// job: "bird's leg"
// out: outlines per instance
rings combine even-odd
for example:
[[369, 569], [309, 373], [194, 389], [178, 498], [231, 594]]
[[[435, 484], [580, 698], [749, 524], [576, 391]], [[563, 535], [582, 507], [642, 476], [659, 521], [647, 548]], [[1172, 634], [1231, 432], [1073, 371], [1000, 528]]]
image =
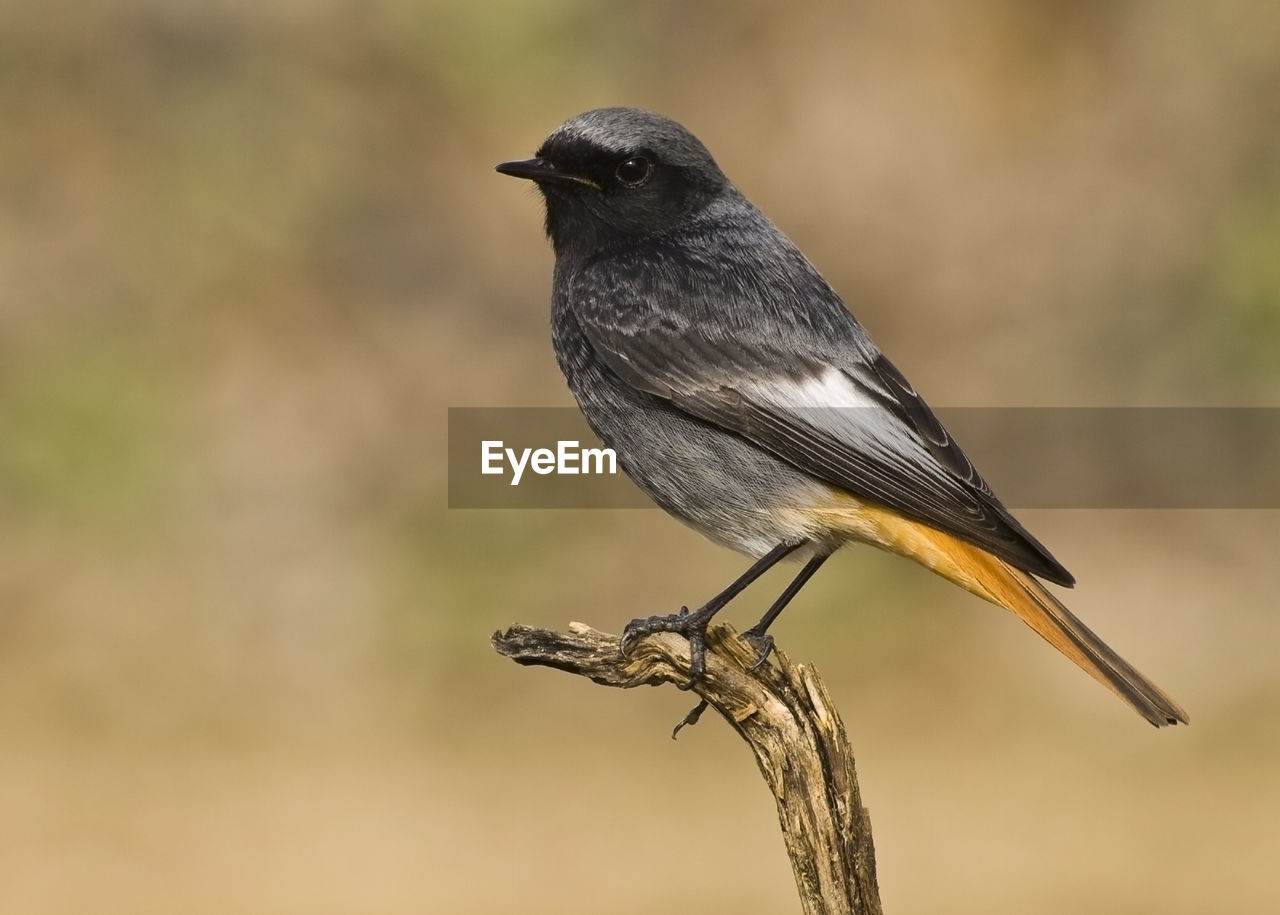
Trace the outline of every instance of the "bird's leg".
[[713, 616], [743, 590], [779, 561], [800, 547], [802, 543], [786, 543], [776, 546], [747, 569], [742, 575], [698, 610], [691, 612], [685, 606], [677, 613], [632, 620], [624, 629], [620, 641], [620, 650], [625, 657], [642, 637], [659, 632], [675, 632], [683, 635], [688, 639], [690, 647], [690, 678], [678, 688], [689, 689], [705, 675], [706, 630]]
[[[760, 654], [748, 670], [754, 671], [764, 664], [774, 648], [774, 639], [765, 633], [767, 629], [782, 611], [826, 560], [830, 553], [813, 556], [755, 626], [743, 633], [741, 636], [757, 648]], [[687, 726], [695, 725], [709, 706], [707, 699], [703, 699], [675, 726], [671, 738], [676, 739], [680, 730]]]
[[774, 649], [774, 639], [765, 632], [782, 611], [828, 558], [831, 553], [823, 553], [811, 557], [798, 574], [756, 624], [742, 634], [742, 638], [752, 643], [759, 652], [759, 656], [749, 669], [753, 671], [763, 665]]

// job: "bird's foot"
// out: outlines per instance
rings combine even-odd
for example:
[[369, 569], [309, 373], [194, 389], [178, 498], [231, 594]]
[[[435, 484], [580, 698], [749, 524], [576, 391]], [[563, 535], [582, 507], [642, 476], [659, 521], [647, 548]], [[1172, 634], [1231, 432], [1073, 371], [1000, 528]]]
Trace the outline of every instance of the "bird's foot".
[[690, 661], [689, 680], [677, 685], [680, 690], [688, 690], [704, 677], [706, 668], [706, 633], [708, 624], [714, 612], [706, 612], [707, 608], [691, 613], [685, 606], [677, 613], [634, 619], [625, 626], [619, 644], [622, 655], [628, 657], [640, 639], [655, 633], [672, 632], [685, 636], [689, 643]]
[[763, 666], [774, 650], [775, 644], [773, 637], [765, 632], [757, 631], [754, 627], [742, 633], [740, 637], [754, 647], [758, 653], [756, 660], [747, 668], [748, 672], [754, 672]]
[[673, 740], [677, 739], [679, 731], [686, 726], [691, 726], [697, 724], [703, 714], [709, 706], [709, 702], [705, 699], [702, 699], [697, 706], [690, 711], [674, 728], [671, 735]]

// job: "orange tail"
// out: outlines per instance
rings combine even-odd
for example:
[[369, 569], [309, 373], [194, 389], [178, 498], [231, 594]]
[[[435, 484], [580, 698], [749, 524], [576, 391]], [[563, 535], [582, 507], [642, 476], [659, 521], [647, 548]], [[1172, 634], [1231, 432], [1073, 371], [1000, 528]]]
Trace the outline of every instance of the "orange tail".
[[959, 581], [976, 594], [1010, 610], [1042, 637], [1083, 670], [1114, 692], [1156, 727], [1189, 722], [1187, 714], [1176, 702], [1114, 651], [1031, 576], [965, 543], [964, 548], [977, 555], [966, 557], [966, 563], [978, 587]]
[[842, 530], [848, 535], [911, 558], [980, 597], [1011, 611], [1065, 656], [1111, 690], [1156, 727], [1189, 722], [1186, 712], [1170, 697], [1117, 654], [1032, 577], [980, 549], [947, 534], [906, 519], [889, 510], [863, 505], [853, 510], [847, 507], [819, 512], [828, 529]]

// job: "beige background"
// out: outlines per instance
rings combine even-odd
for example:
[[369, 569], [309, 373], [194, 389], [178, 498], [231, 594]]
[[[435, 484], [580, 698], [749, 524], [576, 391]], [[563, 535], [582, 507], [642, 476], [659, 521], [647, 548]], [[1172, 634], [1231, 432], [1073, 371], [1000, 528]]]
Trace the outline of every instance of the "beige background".
[[[815, 260], [881, 344], [933, 403], [952, 405], [1271, 405], [1280, 397], [1280, 6], [1266, 2], [780, 4], [527, 2], [70, 0], [0, 10], [0, 911], [29, 913], [794, 912], [794, 893], [771, 807], [747, 754], [714, 719], [670, 742], [688, 698], [669, 690], [621, 694], [498, 660], [487, 635], [516, 620], [558, 626], [574, 618], [616, 631], [628, 618], [706, 599], [744, 565], [655, 511], [448, 512], [445, 507], [446, 406], [568, 404], [546, 332], [550, 261], [535, 191], [492, 172], [494, 162], [527, 155], [564, 118], [597, 104], [636, 103], [680, 118], [707, 142], [724, 168]], [[1157, 733], [1009, 618], [901, 561], [860, 549], [832, 561], [776, 627], [781, 646], [823, 671], [851, 732], [874, 824], [888, 912], [1196, 913], [1280, 910], [1280, 737], [1275, 512], [1039, 511], [1020, 515], [1080, 579], [1070, 605], [1188, 707], [1192, 727]], [[783, 584], [776, 574], [728, 611], [745, 626]], [[603, 812], [609, 825], [590, 835], [580, 822]]]

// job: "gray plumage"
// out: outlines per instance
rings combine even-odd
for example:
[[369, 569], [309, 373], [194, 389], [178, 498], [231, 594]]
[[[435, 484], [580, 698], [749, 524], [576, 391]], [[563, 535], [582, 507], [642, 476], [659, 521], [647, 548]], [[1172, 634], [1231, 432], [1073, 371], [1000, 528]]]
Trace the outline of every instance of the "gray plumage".
[[[806, 257], [729, 182], [698, 138], [668, 119], [635, 109], [609, 108], [587, 112], [559, 127], [541, 146], [536, 157], [559, 171], [592, 181], [540, 181], [547, 204], [547, 230], [554, 246], [553, 339], [560, 366], [588, 422], [638, 486], [663, 508], [723, 544], [756, 556], [798, 533], [779, 523], [778, 508], [814, 504], [824, 481], [962, 538], [1038, 576], [1070, 585], [1071, 575], [1008, 513], [919, 396], [883, 355]], [[617, 164], [640, 156], [653, 168], [641, 187], [627, 187], [616, 177]]]

